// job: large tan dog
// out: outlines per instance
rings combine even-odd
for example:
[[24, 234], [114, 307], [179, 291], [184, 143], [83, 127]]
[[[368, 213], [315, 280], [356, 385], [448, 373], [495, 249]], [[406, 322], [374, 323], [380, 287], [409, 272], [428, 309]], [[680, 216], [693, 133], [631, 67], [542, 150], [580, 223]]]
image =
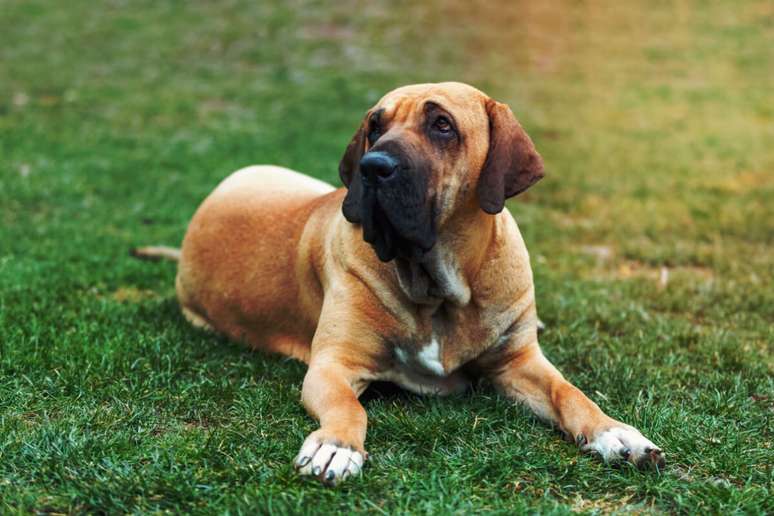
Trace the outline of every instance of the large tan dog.
[[[504, 207], [505, 199], [521, 192], [543, 177], [543, 161], [508, 107], [459, 82], [405, 86], [387, 94], [368, 112], [343, 157], [338, 172], [347, 189], [339, 189], [287, 169], [258, 165], [237, 171], [219, 185], [193, 216], [182, 246], [176, 285], [183, 314], [196, 326], [211, 329], [256, 348], [294, 357], [309, 364], [302, 391], [303, 404], [321, 426], [306, 438], [294, 463], [300, 472], [333, 484], [359, 472], [365, 458], [366, 412], [357, 399], [372, 380], [389, 380], [418, 393], [446, 394], [464, 389], [472, 377], [485, 376], [512, 400], [526, 403], [537, 415], [553, 423], [585, 450], [598, 452], [606, 461], [629, 461], [640, 466], [665, 464], [663, 452], [634, 428], [609, 417], [558, 372], [543, 355], [538, 344], [534, 289], [528, 254], [515, 221]], [[148, 248], [136, 250], [142, 256], [165, 254], [164, 249]]]

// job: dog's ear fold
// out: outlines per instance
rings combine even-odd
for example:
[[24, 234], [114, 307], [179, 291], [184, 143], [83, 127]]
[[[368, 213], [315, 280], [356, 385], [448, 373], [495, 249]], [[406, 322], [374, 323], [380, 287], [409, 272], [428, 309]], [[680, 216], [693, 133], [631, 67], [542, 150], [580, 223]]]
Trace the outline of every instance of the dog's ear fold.
[[518, 122], [510, 109], [507, 105], [488, 99], [486, 103], [486, 109], [489, 119], [489, 151], [478, 181], [477, 188], [480, 206], [486, 212], [492, 214], [499, 213], [504, 208], [505, 200], [524, 191], [544, 176], [543, 162], [529, 137]]
[[365, 144], [367, 117], [362, 122], [358, 130], [353, 136], [342, 157], [339, 164], [339, 176], [344, 185], [349, 188], [354, 176], [358, 170], [360, 161], [365, 151]]
[[359, 163], [365, 151], [366, 128], [368, 117], [366, 117], [348, 145], [339, 165], [339, 175], [343, 183], [348, 189], [348, 191], [343, 202], [342, 209], [343, 215], [349, 222], [356, 223], [360, 223], [362, 218], [361, 213], [361, 206], [363, 191], [361, 176], [359, 172]]

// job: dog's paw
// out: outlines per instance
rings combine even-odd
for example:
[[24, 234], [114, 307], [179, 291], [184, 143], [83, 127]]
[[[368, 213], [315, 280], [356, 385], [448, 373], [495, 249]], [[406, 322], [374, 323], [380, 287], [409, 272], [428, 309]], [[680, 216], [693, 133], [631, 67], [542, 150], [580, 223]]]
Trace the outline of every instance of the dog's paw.
[[641, 468], [655, 467], [662, 470], [665, 466], [665, 455], [663, 451], [634, 428], [630, 426], [621, 424], [596, 433], [592, 440], [587, 442], [583, 435], [579, 435], [576, 440], [584, 452], [596, 453], [606, 462], [613, 463], [627, 461]]
[[294, 461], [294, 466], [300, 475], [310, 475], [316, 477], [325, 484], [333, 486], [351, 477], [359, 475], [365, 460], [365, 454], [349, 446], [343, 445], [339, 440], [323, 437], [318, 430], [307, 437]]

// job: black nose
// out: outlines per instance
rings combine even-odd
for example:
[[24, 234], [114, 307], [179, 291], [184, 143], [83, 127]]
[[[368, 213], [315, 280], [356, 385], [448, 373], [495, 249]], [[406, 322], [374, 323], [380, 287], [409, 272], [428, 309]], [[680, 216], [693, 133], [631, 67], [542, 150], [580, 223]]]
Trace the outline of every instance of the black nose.
[[380, 151], [373, 151], [365, 154], [360, 161], [360, 171], [364, 178], [371, 180], [377, 179], [386, 179], [394, 174], [398, 170], [399, 164], [397, 160], [388, 154]]

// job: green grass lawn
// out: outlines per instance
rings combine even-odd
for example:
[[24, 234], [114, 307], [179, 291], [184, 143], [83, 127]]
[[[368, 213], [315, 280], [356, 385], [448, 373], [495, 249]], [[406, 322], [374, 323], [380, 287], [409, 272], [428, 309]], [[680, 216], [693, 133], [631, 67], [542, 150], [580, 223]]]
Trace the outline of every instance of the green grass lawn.
[[[774, 362], [774, 9], [771, 2], [586, 3], [400, 2], [364, 7], [351, 2], [248, 2], [0, 0], [0, 512], [328, 512], [420, 513], [517, 512], [774, 512]], [[299, 403], [304, 365], [255, 353], [190, 328], [178, 313], [173, 289], [174, 265], [134, 261], [126, 251], [138, 244], [178, 244], [198, 203], [227, 173], [250, 163], [280, 163], [337, 184], [337, 162], [365, 110], [387, 91], [405, 83], [443, 80], [468, 81], [513, 107], [547, 162], [548, 178], [510, 204], [531, 252], [541, 318], [549, 325], [541, 340], [546, 355], [609, 414], [636, 426], [667, 451], [668, 467], [660, 473], [611, 468], [583, 455], [532, 416], [482, 385], [466, 395], [443, 399], [423, 398], [389, 390], [366, 393], [371, 457], [363, 477], [334, 490], [297, 478], [290, 462], [313, 423]]]

